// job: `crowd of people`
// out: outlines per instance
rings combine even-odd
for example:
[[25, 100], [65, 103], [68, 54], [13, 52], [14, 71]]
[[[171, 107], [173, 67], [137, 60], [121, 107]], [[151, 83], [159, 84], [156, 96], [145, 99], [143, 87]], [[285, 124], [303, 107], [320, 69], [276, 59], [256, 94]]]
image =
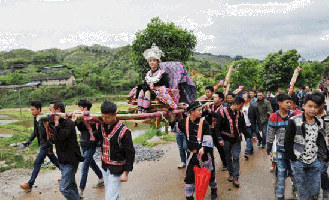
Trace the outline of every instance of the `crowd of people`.
[[[293, 188], [298, 199], [306, 200], [311, 199], [318, 199], [320, 191], [320, 185], [323, 190], [323, 199], [329, 199], [327, 165], [328, 157], [327, 136], [324, 119], [328, 115], [326, 109], [325, 95], [319, 91], [310, 92], [307, 86], [305, 91], [301, 90], [302, 95], [298, 98], [295, 94], [289, 95], [279, 90], [274, 96], [269, 94], [264, 97], [264, 92], [251, 90], [237, 96], [230, 92], [226, 96], [221, 92], [215, 92], [213, 87], [209, 86], [202, 97], [188, 108], [188, 115], [182, 119], [171, 118], [172, 126], [177, 138], [177, 142], [181, 158], [181, 162], [178, 167], [183, 169], [186, 165], [186, 200], [192, 200], [194, 192], [194, 175], [192, 170], [193, 166], [206, 167], [212, 172], [209, 185], [211, 189], [211, 199], [217, 199], [217, 187], [215, 175], [214, 151], [212, 148], [217, 148], [222, 164], [222, 170], [228, 170], [228, 181], [238, 188], [240, 187], [239, 178], [240, 174], [239, 163], [239, 156], [241, 152], [241, 142], [244, 136], [246, 145], [244, 154], [244, 158], [248, 160], [250, 155], [254, 153], [253, 143], [257, 143], [258, 148], [265, 148], [272, 161], [269, 171], [275, 172], [276, 177], [275, 188], [276, 199], [285, 199], [285, 182], [287, 177], [291, 177]], [[301, 104], [299, 98], [303, 98]]]
[[[78, 200], [83, 198], [83, 194], [86, 186], [89, 168], [93, 170], [99, 179], [97, 183], [92, 187], [100, 187], [105, 186], [105, 200], [114, 200], [119, 199], [120, 188], [122, 183], [128, 181], [128, 175], [133, 169], [135, 154], [130, 130], [116, 118], [117, 105], [109, 101], [104, 101], [100, 108], [102, 120], [97, 120], [92, 123], [87, 122], [84, 119], [73, 122], [70, 118], [63, 118], [60, 114], [65, 112], [65, 105], [61, 102], [51, 102], [49, 106], [49, 111], [52, 115], [45, 121], [40, 119], [42, 104], [38, 100], [31, 102], [31, 112], [34, 117], [34, 130], [30, 138], [22, 144], [26, 147], [37, 137], [40, 149], [34, 163], [34, 166], [30, 180], [26, 183], [20, 184], [20, 188], [26, 191], [31, 191], [45, 157], [48, 156], [52, 163], [61, 170], [61, 174], [59, 190], [65, 198], [71, 200]], [[81, 99], [78, 103], [79, 110], [75, 113], [82, 113], [90, 110], [92, 103], [85, 99]], [[98, 166], [93, 157], [97, 147], [101, 147], [101, 167]], [[80, 185], [78, 189], [75, 177], [80, 162], [82, 162]], [[77, 140], [76, 127], [80, 132], [80, 146]], [[53, 143], [55, 145], [57, 157], [53, 152]]]
[[[174, 90], [168, 89], [172, 83], [164, 70], [159, 68], [160, 58], [163, 54], [159, 48], [153, 45], [151, 49], [146, 50], [143, 55], [148, 61], [150, 69], [145, 78], [145, 82], [137, 87], [130, 95], [137, 99], [138, 113], [147, 113], [151, 107], [151, 101], [156, 98], [168, 105], [171, 130], [175, 133], [181, 161], [177, 167], [186, 170], [185, 183], [185, 195], [187, 200], [194, 200], [195, 186], [194, 166], [205, 167], [211, 171], [209, 186], [211, 190], [211, 198], [216, 199], [218, 195], [218, 187], [215, 175], [214, 148], [217, 148], [222, 163], [221, 170], [228, 172], [227, 180], [239, 189], [241, 144], [244, 137], [246, 146], [243, 157], [248, 160], [254, 152], [254, 142], [260, 148], [264, 149], [271, 158], [272, 162], [268, 169], [276, 174], [275, 199], [285, 199], [285, 182], [287, 177], [291, 178], [298, 199], [305, 200], [318, 198], [321, 186], [324, 198], [329, 199], [329, 180], [327, 172], [328, 151], [327, 138], [328, 127], [323, 120], [327, 115], [324, 93], [317, 91], [312, 92], [307, 85], [295, 94], [293, 92], [285, 93], [278, 89], [274, 96], [271, 92], [264, 93], [260, 90], [245, 90], [239, 94], [216, 92], [213, 86], [206, 87], [204, 96], [200, 97], [199, 101], [191, 100], [195, 93], [188, 84], [180, 84], [179, 88], [185, 92], [185, 96], [180, 95], [189, 103], [185, 113], [175, 114], [171, 111], [179, 108], [179, 103], [173, 94]], [[115, 200], [119, 199], [121, 184], [127, 181], [129, 172], [133, 170], [133, 166], [135, 153], [130, 130], [116, 118], [117, 108], [115, 104], [109, 101], [104, 101], [100, 108], [101, 120], [90, 118], [79, 119], [74, 122], [69, 118], [63, 118], [58, 114], [65, 113], [65, 105], [60, 102], [52, 102], [49, 106], [49, 112], [54, 114], [46, 120], [38, 120], [41, 113], [41, 102], [34, 100], [31, 104], [31, 112], [34, 117], [34, 130], [30, 138], [22, 144], [27, 147], [36, 137], [40, 146], [39, 152], [35, 160], [33, 171], [30, 180], [19, 186], [24, 190], [31, 191], [44, 159], [48, 156], [52, 163], [61, 170], [60, 190], [66, 199], [75, 200], [82, 198], [87, 182], [89, 168], [93, 169], [99, 180], [93, 187], [100, 187], [105, 185], [105, 200]], [[79, 109], [76, 113], [88, 112], [92, 106], [91, 102], [82, 98], [78, 103]], [[101, 147], [101, 167], [99, 167], [93, 158], [97, 147]], [[83, 162], [79, 187], [76, 183], [75, 176], [80, 162]], [[79, 146], [75, 126], [81, 134]], [[52, 152], [54, 143], [57, 156]], [[190, 79], [186, 75], [185, 80]]]

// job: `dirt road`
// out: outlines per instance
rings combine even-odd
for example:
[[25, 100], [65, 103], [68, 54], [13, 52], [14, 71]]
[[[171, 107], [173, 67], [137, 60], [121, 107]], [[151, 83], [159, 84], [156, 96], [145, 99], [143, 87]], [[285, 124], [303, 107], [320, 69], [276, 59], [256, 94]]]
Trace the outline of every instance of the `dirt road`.
[[[125, 200], [184, 200], [184, 170], [176, 169], [179, 162], [179, 155], [176, 143], [169, 143], [155, 148], [162, 148], [167, 150], [164, 156], [158, 161], [146, 161], [134, 165], [134, 170], [129, 176], [129, 181], [123, 185], [120, 199]], [[217, 151], [215, 154], [215, 160], [217, 169], [216, 174], [219, 187], [219, 195], [218, 199], [233, 200], [241, 199], [242, 200], [251, 200], [255, 199], [270, 200], [274, 199], [273, 184], [273, 174], [269, 172], [270, 162], [266, 154], [265, 149], [260, 149], [256, 147], [255, 152], [246, 162], [241, 153], [240, 162], [240, 169], [241, 173], [240, 178], [240, 188], [238, 189], [226, 180], [227, 176], [227, 172], [218, 170], [222, 167]], [[0, 199], [42, 200], [46, 199], [63, 200], [65, 199], [58, 190], [58, 185], [57, 180], [60, 176], [60, 170], [55, 170], [42, 172], [38, 177], [35, 184], [37, 187], [30, 193], [26, 194], [19, 189], [19, 184], [27, 181], [32, 170], [11, 170], [0, 174], [0, 179], [1, 183], [0, 190], [1, 194]], [[91, 170], [90, 172], [85, 193], [85, 200], [104, 199], [104, 188], [92, 188], [93, 183], [97, 181], [96, 175]], [[286, 198], [292, 197], [291, 190], [290, 181], [287, 182]], [[80, 169], [76, 176], [77, 180], [80, 180]], [[205, 199], [210, 199], [210, 189], [207, 194]]]

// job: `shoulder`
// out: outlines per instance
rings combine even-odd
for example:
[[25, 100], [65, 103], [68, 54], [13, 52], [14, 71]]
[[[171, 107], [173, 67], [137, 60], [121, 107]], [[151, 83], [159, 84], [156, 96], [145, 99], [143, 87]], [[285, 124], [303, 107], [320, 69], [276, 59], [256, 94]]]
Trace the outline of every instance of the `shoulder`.
[[300, 115], [294, 116], [288, 121], [292, 121], [296, 126], [301, 126], [303, 122], [303, 117], [301, 113]]
[[269, 118], [269, 121], [273, 122], [277, 121], [278, 117], [277, 113], [272, 113]]

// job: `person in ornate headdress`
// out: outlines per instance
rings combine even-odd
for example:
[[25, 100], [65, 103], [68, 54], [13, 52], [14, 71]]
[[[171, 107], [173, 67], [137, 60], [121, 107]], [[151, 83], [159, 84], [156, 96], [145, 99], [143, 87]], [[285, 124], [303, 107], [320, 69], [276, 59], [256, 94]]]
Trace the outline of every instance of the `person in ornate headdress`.
[[155, 99], [156, 97], [161, 101], [167, 105], [174, 109], [177, 108], [177, 104], [173, 100], [169, 94], [167, 88], [169, 88], [169, 78], [167, 73], [159, 68], [160, 59], [164, 54], [154, 43], [151, 48], [146, 50], [143, 54], [144, 58], [147, 59], [148, 63], [150, 67], [150, 71], [147, 72], [144, 83], [138, 86], [137, 94], [138, 98], [138, 109], [139, 113], [146, 113], [149, 108], [151, 104], [151, 100]]

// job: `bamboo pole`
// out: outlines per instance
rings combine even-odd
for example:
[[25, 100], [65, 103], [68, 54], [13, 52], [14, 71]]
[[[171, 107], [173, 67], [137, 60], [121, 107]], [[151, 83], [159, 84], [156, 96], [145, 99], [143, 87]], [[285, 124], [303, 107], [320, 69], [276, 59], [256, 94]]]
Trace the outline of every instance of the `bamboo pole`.
[[229, 69], [225, 78], [224, 85], [223, 83], [224, 91], [224, 95], [226, 96], [228, 94], [230, 86], [230, 80], [232, 72], [234, 69], [234, 63], [230, 65]]
[[300, 63], [299, 62], [299, 66], [295, 69], [289, 85], [289, 87], [288, 94], [291, 95], [293, 94], [295, 84], [300, 71], [303, 69], [300, 67]]

